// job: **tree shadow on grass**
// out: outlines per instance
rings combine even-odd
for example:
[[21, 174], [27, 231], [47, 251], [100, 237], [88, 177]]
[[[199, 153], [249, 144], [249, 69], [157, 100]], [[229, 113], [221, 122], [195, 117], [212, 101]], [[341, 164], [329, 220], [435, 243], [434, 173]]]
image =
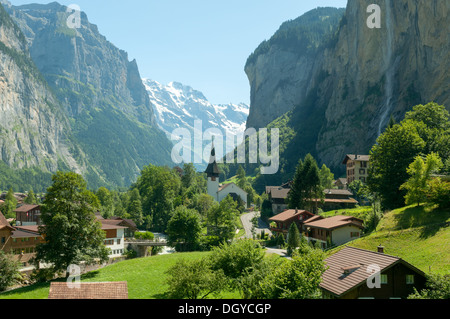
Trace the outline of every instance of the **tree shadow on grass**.
[[82, 275], [81, 278], [83, 280], [88, 279], [86, 280], [92, 279], [98, 276], [100, 273], [97, 269], [96, 271], [92, 271]]
[[424, 239], [434, 236], [441, 228], [449, 227], [448, 219], [450, 218], [450, 210], [441, 210], [431, 206], [413, 206], [405, 209], [402, 213], [395, 216], [396, 225], [396, 229], [401, 229], [416, 228], [420, 227], [422, 230], [420, 237]]

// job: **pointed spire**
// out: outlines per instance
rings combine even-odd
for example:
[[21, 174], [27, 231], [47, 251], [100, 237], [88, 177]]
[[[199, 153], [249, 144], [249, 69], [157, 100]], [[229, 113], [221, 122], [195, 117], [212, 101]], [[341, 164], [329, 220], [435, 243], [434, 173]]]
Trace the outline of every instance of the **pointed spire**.
[[220, 173], [216, 160], [215, 149], [214, 143], [214, 139], [213, 137], [211, 153], [209, 164], [205, 172], [205, 174], [206, 172], [208, 177], [215, 177], [213, 178], [219, 177]]

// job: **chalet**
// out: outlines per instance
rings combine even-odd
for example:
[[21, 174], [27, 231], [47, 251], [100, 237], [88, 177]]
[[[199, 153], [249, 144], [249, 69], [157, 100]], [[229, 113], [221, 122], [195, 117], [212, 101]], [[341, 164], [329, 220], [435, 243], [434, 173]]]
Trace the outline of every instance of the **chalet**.
[[43, 236], [38, 233], [37, 226], [14, 227], [13, 228], [0, 211], [0, 250], [13, 255], [15, 259], [20, 262], [23, 268], [27, 267], [31, 265], [31, 260], [35, 255], [37, 245], [43, 242]]
[[41, 209], [39, 205], [23, 205], [19, 207], [14, 211], [16, 214], [16, 224], [18, 225], [25, 226], [40, 225], [41, 223]]
[[128, 293], [127, 282], [92, 282], [88, 283], [84, 282], [80, 282], [78, 287], [76, 286], [72, 287], [65, 282], [51, 282], [48, 299], [65, 300], [75, 300], [80, 299], [91, 300], [102, 299], [100, 300], [121, 299], [128, 299]]
[[368, 182], [367, 181], [370, 164], [370, 155], [357, 155], [347, 154], [342, 164], [346, 165], [347, 177], [347, 184], [350, 185], [353, 181], [358, 180], [364, 183]]
[[[351, 247], [347, 247], [332, 255], [325, 260], [327, 268], [322, 277], [322, 281], [320, 287], [323, 293], [323, 298], [330, 299], [403, 299], [414, 292], [414, 288], [420, 291], [425, 287], [426, 279], [425, 274], [420, 270], [400, 258], [384, 254], [384, 248], [380, 246], [376, 252]], [[373, 277], [378, 270], [379, 274], [379, 285], [374, 285]]]
[[339, 209], [354, 208], [358, 203], [357, 199], [352, 198], [353, 194], [348, 190], [342, 189], [324, 189], [324, 196], [322, 208], [325, 211]]
[[125, 227], [124, 234], [125, 238], [134, 238], [134, 234], [139, 231], [136, 224], [133, 220], [129, 219], [125, 219], [120, 217], [112, 217], [108, 219], [103, 221], [103, 222]]
[[244, 204], [245, 207], [248, 208], [248, 194], [234, 183], [230, 183], [225, 185], [219, 185], [219, 178], [220, 172], [216, 161], [214, 144], [211, 151], [210, 162], [205, 172], [207, 175], [207, 190], [208, 194], [214, 198], [217, 202], [221, 202], [223, 200], [229, 195], [236, 201], [239, 197]]
[[337, 179], [334, 183], [334, 186], [338, 188], [336, 189], [348, 189], [348, 187], [347, 178], [341, 178]]
[[125, 252], [125, 232], [128, 228], [128, 226], [122, 226], [128, 223], [121, 219], [105, 219], [98, 214], [96, 216], [98, 221], [101, 223], [101, 229], [105, 232], [106, 236], [105, 241], [105, 246], [111, 249], [111, 253], [109, 256], [110, 258], [121, 257]]
[[268, 200], [271, 202], [273, 215], [274, 214], [278, 214], [288, 209], [287, 199], [290, 191], [290, 188], [285, 187], [281, 186], [267, 186], [266, 189], [266, 193], [268, 196]]
[[274, 233], [280, 233], [286, 236], [292, 223], [296, 222], [299, 232], [302, 228], [302, 225], [308, 220], [315, 215], [305, 210], [300, 210], [296, 209], [294, 210], [287, 210], [275, 216], [270, 218], [271, 225], [270, 230]]
[[337, 246], [344, 244], [360, 237], [361, 233], [364, 228], [362, 220], [351, 216], [336, 216], [325, 218], [316, 215], [315, 218], [307, 221], [303, 224], [303, 232], [309, 243], [310, 241], [320, 243], [323, 249], [336, 245]]

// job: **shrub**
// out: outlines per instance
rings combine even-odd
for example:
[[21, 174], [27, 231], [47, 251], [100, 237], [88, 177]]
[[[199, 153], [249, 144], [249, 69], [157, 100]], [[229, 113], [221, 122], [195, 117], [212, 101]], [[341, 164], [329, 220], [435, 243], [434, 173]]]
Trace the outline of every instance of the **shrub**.
[[19, 271], [19, 263], [15, 261], [9, 256], [5, 254], [1, 249], [0, 251], [0, 291], [3, 291], [19, 282], [21, 278], [21, 275]]
[[135, 238], [137, 239], [148, 240], [154, 240], [155, 237], [153, 233], [151, 232], [143, 232], [145, 233], [140, 232], [136, 232], [135, 234]]

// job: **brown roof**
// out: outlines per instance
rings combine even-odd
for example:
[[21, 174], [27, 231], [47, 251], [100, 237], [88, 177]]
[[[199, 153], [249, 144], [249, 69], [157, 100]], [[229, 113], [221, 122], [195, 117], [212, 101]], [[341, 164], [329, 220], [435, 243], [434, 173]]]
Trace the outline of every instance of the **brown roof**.
[[127, 227], [121, 226], [112, 224], [104, 223], [101, 224], [101, 228], [102, 230], [119, 229], [124, 229], [129, 227]]
[[310, 227], [325, 229], [331, 230], [337, 228], [344, 226], [350, 225], [354, 225], [360, 228], [364, 228], [363, 227], [362, 225], [363, 221], [354, 217], [350, 216], [346, 216], [338, 215], [339, 216], [335, 216], [319, 220], [309, 221], [305, 222], [305, 226]]
[[34, 225], [30, 226], [17, 226], [14, 228], [28, 232], [37, 233], [35, 234], [40, 234], [39, 230], [39, 226], [37, 225]]
[[37, 233], [25, 231], [21, 229], [17, 229], [13, 231], [11, 235], [11, 238], [27, 238], [37, 237], [41, 236]]
[[330, 292], [338, 297], [358, 286], [365, 283], [368, 278], [374, 273], [368, 270], [369, 265], [375, 265], [379, 266], [382, 272], [400, 262], [422, 275], [424, 274], [421, 271], [397, 257], [391, 256], [385, 254], [352, 247], [345, 247], [345, 248], [326, 259], [325, 262], [328, 269], [324, 272], [320, 286], [323, 289]]
[[128, 295], [127, 282], [113, 282], [91, 283], [81, 283], [79, 288], [70, 288], [66, 282], [52, 282], [50, 288], [49, 295], [48, 299], [128, 299]]
[[289, 195], [290, 189], [288, 188], [284, 188], [278, 187], [276, 188], [272, 188], [270, 191], [271, 197], [274, 199], [284, 199], [288, 198], [288, 193]]
[[13, 228], [2, 213], [1, 212], [0, 210], [0, 229], [7, 228], [13, 229]]
[[361, 155], [347, 154], [342, 164], [346, 165], [349, 159], [350, 160], [355, 160], [359, 161], [368, 162], [370, 161], [370, 156], [368, 155]]
[[271, 221], [276, 221], [283, 222], [291, 219], [301, 215], [303, 214], [304, 215], [315, 216], [314, 214], [309, 212], [305, 210], [298, 210], [290, 209], [292, 210], [287, 210], [269, 219]]
[[353, 193], [348, 190], [342, 189], [325, 189], [324, 192], [324, 194], [329, 195], [342, 195], [353, 196]]
[[[325, 203], [340, 203], [357, 204], [358, 202], [358, 201], [352, 198], [346, 199], [338, 199], [326, 198], [322, 201]], [[314, 200], [309, 200], [307, 201], [317, 202], [321, 202], [322, 200], [323, 199], [312, 199]]]
[[38, 205], [23, 205], [21, 206], [14, 211], [15, 212], [28, 212], [35, 209], [41, 207]]

